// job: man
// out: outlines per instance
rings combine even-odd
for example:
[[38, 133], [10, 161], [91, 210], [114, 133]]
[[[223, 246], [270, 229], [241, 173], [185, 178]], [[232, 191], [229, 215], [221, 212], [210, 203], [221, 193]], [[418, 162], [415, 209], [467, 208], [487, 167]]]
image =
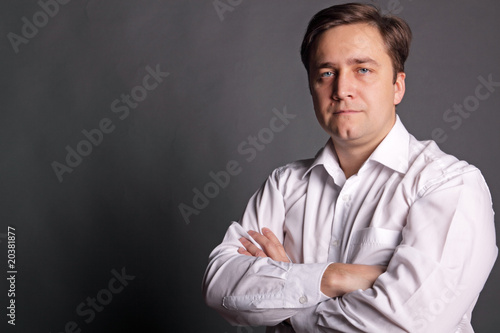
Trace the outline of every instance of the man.
[[492, 202], [486, 183], [478, 169], [442, 152], [433, 141], [418, 141], [407, 132], [396, 113], [396, 108], [405, 94], [404, 62], [408, 56], [411, 32], [407, 24], [399, 18], [384, 17], [371, 5], [347, 4], [328, 8], [315, 15], [309, 24], [302, 45], [301, 56], [308, 73], [309, 84], [317, 120], [331, 138], [315, 159], [295, 162], [275, 170], [251, 199], [240, 221], [230, 226], [222, 243], [212, 252], [204, 280], [204, 294], [206, 301], [231, 323], [239, 325], [267, 325], [270, 332], [474, 332], [470, 322], [473, 307], [497, 257]]

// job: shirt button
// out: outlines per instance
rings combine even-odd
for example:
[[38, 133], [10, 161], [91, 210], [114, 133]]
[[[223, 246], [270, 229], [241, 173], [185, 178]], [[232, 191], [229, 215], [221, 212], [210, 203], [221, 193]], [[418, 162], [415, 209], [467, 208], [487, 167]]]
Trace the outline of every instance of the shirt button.
[[334, 240], [332, 243], [332, 246], [336, 247], [339, 246], [339, 241], [338, 240]]
[[342, 196], [342, 200], [345, 202], [348, 202], [350, 199], [350, 195], [346, 194]]
[[302, 296], [299, 298], [299, 302], [302, 304], [308, 303], [307, 302], [307, 298], [306, 296]]

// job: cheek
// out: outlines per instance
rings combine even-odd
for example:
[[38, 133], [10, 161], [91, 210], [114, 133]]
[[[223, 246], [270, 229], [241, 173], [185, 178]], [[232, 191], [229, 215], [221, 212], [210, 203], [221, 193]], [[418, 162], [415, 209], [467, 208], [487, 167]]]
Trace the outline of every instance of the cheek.
[[364, 98], [367, 103], [369, 103], [381, 106], [382, 105], [392, 105], [395, 98], [393, 86], [383, 85], [379, 85], [373, 89], [369, 89], [363, 90], [360, 93]]
[[329, 103], [330, 101], [329, 91], [327, 87], [319, 87], [321, 88], [316, 88], [312, 93], [313, 100], [315, 104], [320, 105], [325, 105]]
[[313, 104], [314, 104], [315, 108], [317, 108], [321, 105], [322, 101], [321, 93], [316, 89], [311, 92]]

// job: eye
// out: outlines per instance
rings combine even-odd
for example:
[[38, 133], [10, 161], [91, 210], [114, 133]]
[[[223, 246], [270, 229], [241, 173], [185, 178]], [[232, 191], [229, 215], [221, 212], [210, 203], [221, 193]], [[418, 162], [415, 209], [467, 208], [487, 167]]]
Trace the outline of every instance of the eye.
[[326, 71], [328, 72], [324, 72], [319, 75], [323, 78], [325, 78], [331, 77], [335, 74], [331, 71]]
[[358, 70], [359, 73], [363, 74], [367, 74], [371, 71], [370, 70], [366, 68], [362, 68]]

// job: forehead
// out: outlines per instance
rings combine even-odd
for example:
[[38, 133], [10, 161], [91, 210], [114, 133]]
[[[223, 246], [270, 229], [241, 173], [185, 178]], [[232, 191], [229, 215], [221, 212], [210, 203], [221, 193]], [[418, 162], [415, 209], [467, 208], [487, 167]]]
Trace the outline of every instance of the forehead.
[[317, 38], [311, 54], [311, 66], [323, 62], [341, 63], [344, 59], [361, 58], [369, 57], [383, 64], [391, 61], [383, 39], [377, 28], [365, 23], [360, 24], [355, 24], [343, 25], [329, 29], [324, 32]]

